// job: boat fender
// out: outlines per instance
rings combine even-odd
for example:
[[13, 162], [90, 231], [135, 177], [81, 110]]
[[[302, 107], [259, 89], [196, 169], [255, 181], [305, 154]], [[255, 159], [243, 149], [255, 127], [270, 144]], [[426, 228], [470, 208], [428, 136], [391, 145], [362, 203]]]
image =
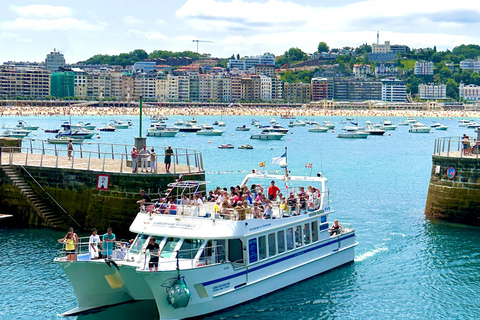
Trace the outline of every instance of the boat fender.
[[191, 293], [184, 281], [177, 279], [173, 284], [167, 291], [167, 300], [169, 304], [173, 306], [175, 309], [187, 307], [191, 297]]

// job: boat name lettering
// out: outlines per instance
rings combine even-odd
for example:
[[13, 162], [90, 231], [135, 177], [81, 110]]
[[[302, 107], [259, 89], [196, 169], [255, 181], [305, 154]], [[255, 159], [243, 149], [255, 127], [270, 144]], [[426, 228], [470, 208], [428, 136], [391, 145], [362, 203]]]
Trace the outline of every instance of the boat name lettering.
[[182, 222], [154, 222], [153, 225], [159, 227], [180, 228], [183, 229], [198, 229], [198, 225]]
[[269, 224], [266, 224], [259, 226], [254, 227], [249, 229], [249, 231], [253, 231], [259, 229], [271, 226], [271, 223], [267, 223]]
[[225, 282], [227, 283], [223, 283], [213, 287], [213, 292], [215, 292], [226, 289], [230, 287], [230, 282]]
[[330, 207], [325, 207], [324, 210], [324, 212], [330, 211]]

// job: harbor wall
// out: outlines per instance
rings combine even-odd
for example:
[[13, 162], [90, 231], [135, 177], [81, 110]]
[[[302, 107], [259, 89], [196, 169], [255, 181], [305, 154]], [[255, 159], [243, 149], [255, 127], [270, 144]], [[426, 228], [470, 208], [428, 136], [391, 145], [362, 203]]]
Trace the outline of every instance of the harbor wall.
[[[431, 176], [426, 204], [425, 213], [427, 218], [439, 219], [472, 225], [480, 225], [480, 159], [467, 157], [453, 157], [433, 155]], [[447, 175], [447, 171], [450, 167], [455, 169], [455, 176], [450, 175], [450, 179]]]
[[[78, 228], [61, 209], [47, 194], [51, 195], [56, 202], [85, 229], [98, 228], [100, 233], [110, 226], [118, 233], [128, 233], [129, 227], [139, 210], [139, 205], [135, 202], [141, 198], [139, 191], [143, 188], [152, 199], [159, 198], [159, 193], [165, 192], [167, 185], [180, 177], [175, 174], [142, 174], [120, 173], [109, 173], [94, 171], [59, 168], [52, 168], [29, 166], [25, 167], [26, 171], [19, 166], [13, 166], [16, 170], [43, 201], [69, 224]], [[28, 205], [25, 198], [18, 188], [10, 184], [4, 173], [0, 172], [0, 213], [12, 214], [16, 223], [32, 225], [41, 224], [41, 220]], [[98, 174], [107, 174], [109, 178], [109, 190], [97, 190]], [[183, 180], [205, 180], [204, 172], [197, 174], [184, 174]], [[28, 173], [43, 187], [44, 191], [35, 183]]]

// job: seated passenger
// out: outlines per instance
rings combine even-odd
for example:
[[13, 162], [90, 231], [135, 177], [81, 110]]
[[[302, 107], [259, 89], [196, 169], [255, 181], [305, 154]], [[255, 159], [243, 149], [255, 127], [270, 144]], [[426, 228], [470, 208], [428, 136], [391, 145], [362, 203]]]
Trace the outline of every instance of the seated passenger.
[[307, 211], [314, 211], [316, 208], [315, 209], [313, 194], [309, 196], [307, 200]]
[[262, 217], [262, 211], [260, 207], [261, 203], [256, 201], [252, 209], [252, 213], [254, 218], [257, 219], [261, 219]]
[[187, 195], [188, 194], [183, 194], [180, 204], [183, 205], [188, 205], [190, 204], [190, 200]]
[[305, 193], [301, 194], [300, 193], [298, 201], [300, 209], [299, 208], [299, 212], [306, 211], [306, 207], [307, 203], [306, 205]]
[[220, 208], [220, 217], [224, 218], [228, 218], [230, 214], [233, 207], [230, 204], [228, 200], [224, 200], [221, 205]]
[[192, 212], [193, 217], [194, 216], [198, 216], [200, 212], [200, 208], [203, 204], [203, 202], [199, 193], [197, 193], [194, 195], [194, 199], [191, 204], [194, 208]]
[[287, 204], [290, 210], [290, 214], [293, 214], [291, 213], [295, 212], [297, 204], [297, 200], [292, 192], [291, 194], [290, 192], [289, 198], [287, 200]]
[[168, 204], [167, 209], [170, 214], [175, 215], [177, 214], [177, 207], [175, 203], [175, 199], [173, 198], [171, 198]]
[[339, 223], [337, 219], [333, 221], [335, 222], [334, 223], [329, 229], [330, 235], [337, 235], [342, 233], [343, 232], [343, 228]]
[[244, 201], [243, 204], [244, 209], [245, 207], [245, 212], [246, 216], [250, 215], [252, 213], [251, 208], [249, 205], [248, 201]]
[[268, 199], [266, 199], [265, 206], [265, 208], [263, 218], [266, 219], [271, 219], [273, 215], [273, 210], [271, 201]]

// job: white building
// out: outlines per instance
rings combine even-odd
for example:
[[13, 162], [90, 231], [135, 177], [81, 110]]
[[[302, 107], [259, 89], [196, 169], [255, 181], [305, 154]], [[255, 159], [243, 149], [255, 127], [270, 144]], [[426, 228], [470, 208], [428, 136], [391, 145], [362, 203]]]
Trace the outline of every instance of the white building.
[[178, 78], [178, 101], [189, 101], [190, 97], [190, 79], [188, 75], [179, 75]]
[[465, 86], [463, 82], [461, 82], [459, 86], [459, 97], [466, 100], [470, 102], [475, 102], [480, 100], [480, 86], [475, 85], [471, 84]]
[[382, 79], [382, 101], [395, 102], [405, 102], [407, 99], [406, 90], [406, 86], [405, 82], [397, 79]]
[[178, 87], [178, 76], [175, 76], [171, 74], [169, 74], [167, 75], [168, 95], [168, 101], [178, 101], [179, 94]]
[[272, 81], [271, 77], [265, 76], [266, 75], [262, 75], [260, 76], [261, 80], [261, 100], [266, 101], [271, 101], [272, 99]]
[[432, 83], [428, 84], [421, 84], [418, 86], [418, 90], [419, 98], [421, 99], [428, 100], [447, 99], [446, 92], [446, 85], [444, 84], [435, 84]]
[[372, 74], [371, 66], [370, 65], [354, 64], [353, 69], [353, 75], [358, 78], [366, 78]]
[[392, 52], [391, 49], [390, 41], [385, 41], [385, 44], [381, 44], [373, 43], [372, 46], [372, 53], [385, 53]]
[[53, 72], [57, 71], [60, 67], [64, 67], [65, 65], [65, 59], [63, 54], [59, 52], [54, 49], [54, 51], [47, 54], [45, 61], [45, 67], [48, 71]]
[[479, 72], [480, 70], [480, 57], [478, 57], [477, 60], [471, 59], [467, 59], [460, 62], [460, 68], [463, 70], [471, 70], [474, 72]]
[[430, 61], [416, 61], [415, 63], [414, 70], [414, 74], [417, 75], [433, 75], [434, 73], [434, 63]]
[[156, 88], [155, 90], [156, 96], [156, 100], [161, 101], [161, 102], [168, 101], [168, 82], [167, 77], [165, 74], [161, 73], [157, 76], [155, 84]]
[[156, 100], [156, 91], [155, 93], [156, 85], [156, 74], [137, 73], [135, 77], [134, 84], [134, 95], [135, 99], [139, 99], [141, 95], [143, 100]]

